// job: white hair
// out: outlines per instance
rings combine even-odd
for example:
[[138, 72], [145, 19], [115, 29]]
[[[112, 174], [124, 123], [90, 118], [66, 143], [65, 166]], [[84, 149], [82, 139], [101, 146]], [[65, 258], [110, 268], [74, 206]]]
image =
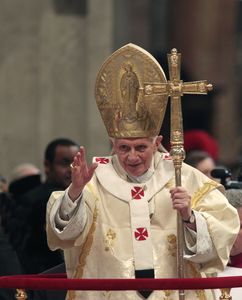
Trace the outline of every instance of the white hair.
[[29, 176], [34, 175], [39, 175], [41, 172], [39, 168], [34, 165], [30, 163], [23, 163], [21, 164], [16, 166], [12, 171], [10, 177], [10, 182], [12, 182], [19, 179]]

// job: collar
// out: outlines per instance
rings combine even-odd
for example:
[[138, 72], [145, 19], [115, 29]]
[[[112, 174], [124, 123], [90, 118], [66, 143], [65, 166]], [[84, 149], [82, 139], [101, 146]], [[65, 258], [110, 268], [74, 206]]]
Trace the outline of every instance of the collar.
[[96, 169], [95, 173], [101, 185], [110, 193], [121, 200], [128, 202], [131, 200], [131, 192], [134, 188], [138, 188], [142, 187], [146, 190], [145, 197], [148, 201], [160, 190], [164, 187], [167, 182], [174, 176], [174, 167], [171, 159], [158, 152], [154, 156], [154, 171], [152, 176], [142, 183], [131, 182], [131, 180], [127, 177], [127, 173], [123, 171], [115, 156], [109, 157], [97, 157], [92, 161], [100, 163]]

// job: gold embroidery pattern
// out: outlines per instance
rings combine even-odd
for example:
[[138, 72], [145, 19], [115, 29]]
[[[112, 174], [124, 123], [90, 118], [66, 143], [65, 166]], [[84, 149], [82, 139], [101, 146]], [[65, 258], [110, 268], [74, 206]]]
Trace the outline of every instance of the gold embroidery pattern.
[[207, 299], [205, 295], [205, 292], [202, 290], [196, 290], [196, 294], [198, 299], [201, 300], [206, 300]]
[[105, 251], [110, 251], [108, 250], [112, 251], [113, 247], [113, 243], [116, 237], [116, 233], [111, 229], [109, 229], [106, 234], [106, 238], [104, 240], [105, 247]]
[[212, 190], [213, 190], [219, 187], [220, 185], [220, 184], [213, 181], [211, 181], [204, 183], [204, 185], [193, 195], [192, 200], [192, 207], [193, 209], [202, 198], [203, 196]]
[[[194, 278], [200, 278], [202, 277], [200, 273], [201, 272], [198, 272], [194, 264], [193, 263], [188, 261], [187, 263], [191, 271], [193, 279]], [[197, 296], [198, 299], [201, 300], [205, 300], [207, 299], [205, 293], [205, 291], [203, 290], [196, 290], [195, 292]]]
[[104, 299], [109, 300], [111, 297], [111, 291], [102, 291], [101, 294], [104, 298]]
[[167, 236], [168, 248], [169, 254], [174, 257], [176, 256], [177, 252], [177, 239], [175, 235], [173, 234], [171, 234]]
[[163, 120], [168, 99], [166, 83], [166, 79], [160, 66], [148, 52], [136, 45], [130, 43], [122, 47], [109, 56], [102, 66], [97, 76], [95, 88], [95, 96], [97, 105], [106, 128], [110, 137], [122, 138], [135, 137], [154, 136], [158, 135]]
[[[84, 267], [86, 263], [86, 259], [90, 252], [91, 246], [93, 242], [93, 238], [96, 227], [97, 222], [98, 210], [96, 206], [96, 204], [95, 207], [93, 215], [93, 222], [87, 236], [87, 238], [83, 246], [83, 250], [79, 258], [79, 263], [75, 272], [74, 277], [75, 278], [82, 278], [83, 274]], [[69, 290], [67, 294], [67, 299], [70, 300], [74, 300], [76, 291], [72, 290]], [[90, 183], [86, 185], [87, 186], [95, 198], [95, 203], [99, 200], [98, 199]]]
[[174, 293], [174, 291], [170, 290], [165, 290], [163, 291], [165, 295], [164, 294], [163, 300], [171, 300], [173, 299], [169, 297], [173, 294], [171, 293]]
[[231, 297], [230, 292], [231, 288], [221, 288], [220, 291], [221, 291], [221, 295], [219, 299], [226, 300], [224, 299], [231, 300], [232, 300], [232, 295]]

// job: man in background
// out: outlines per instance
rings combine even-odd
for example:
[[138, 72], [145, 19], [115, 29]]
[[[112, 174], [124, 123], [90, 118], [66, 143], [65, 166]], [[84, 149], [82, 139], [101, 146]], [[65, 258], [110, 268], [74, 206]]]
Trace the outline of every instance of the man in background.
[[42, 272], [63, 262], [62, 252], [58, 250], [53, 252], [49, 250], [46, 239], [45, 222], [46, 203], [51, 193], [56, 190], [65, 190], [71, 181], [71, 171], [70, 164], [78, 151], [79, 147], [77, 143], [67, 138], [59, 138], [50, 142], [45, 149], [44, 160], [44, 169], [46, 178], [45, 178], [44, 182], [22, 196], [19, 200], [18, 210], [16, 214], [18, 218], [16, 226], [16, 230], [13, 237], [18, 243], [14, 245], [25, 273], [29, 274]]

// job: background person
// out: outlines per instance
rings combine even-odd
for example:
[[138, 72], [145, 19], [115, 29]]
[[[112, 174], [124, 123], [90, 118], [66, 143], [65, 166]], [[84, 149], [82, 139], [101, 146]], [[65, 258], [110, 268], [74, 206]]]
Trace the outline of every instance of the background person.
[[57, 265], [63, 262], [63, 256], [61, 251], [59, 250], [52, 252], [47, 245], [45, 218], [46, 204], [51, 193], [56, 190], [65, 190], [71, 181], [71, 170], [70, 165], [80, 146], [75, 142], [67, 138], [58, 138], [51, 141], [46, 147], [44, 155], [44, 161], [45, 179], [42, 183], [23, 195], [19, 200], [15, 216], [16, 231], [12, 235], [11, 239], [16, 250], [24, 272], [28, 274], [40, 273]]
[[214, 179], [211, 174], [211, 171], [216, 167], [216, 163], [214, 159], [212, 158], [210, 154], [204, 151], [196, 150], [195, 150], [188, 152], [186, 155], [185, 162], [190, 165], [197, 169], [207, 176]]
[[19, 213], [21, 216], [22, 211], [19, 211], [20, 199], [23, 195], [32, 189], [41, 184], [41, 173], [40, 169], [36, 166], [30, 163], [24, 163], [20, 164], [13, 169], [10, 175], [9, 182], [8, 190], [1, 199], [0, 208], [1, 222], [4, 232], [7, 236], [10, 243], [13, 247], [17, 242], [17, 237], [16, 232], [20, 225], [19, 220]]

